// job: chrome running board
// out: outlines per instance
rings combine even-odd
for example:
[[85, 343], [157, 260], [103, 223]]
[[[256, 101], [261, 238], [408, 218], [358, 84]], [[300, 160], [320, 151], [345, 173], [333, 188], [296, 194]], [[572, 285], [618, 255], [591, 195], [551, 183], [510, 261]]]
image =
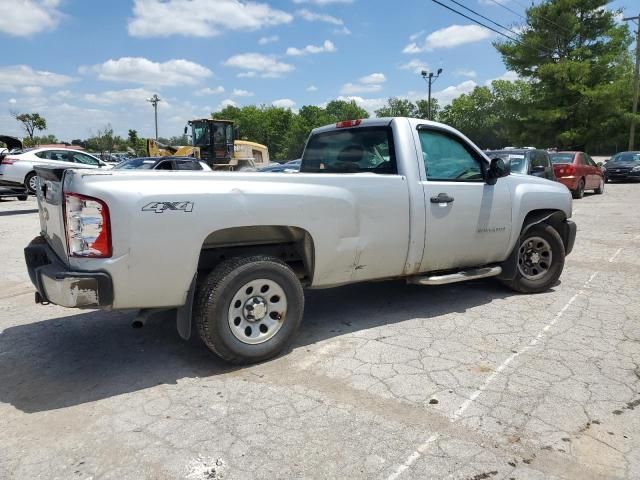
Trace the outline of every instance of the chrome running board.
[[502, 268], [498, 265], [493, 267], [487, 267], [456, 272], [449, 274], [411, 277], [406, 281], [409, 283], [421, 285], [441, 285], [471, 280], [497, 276], [502, 272]]

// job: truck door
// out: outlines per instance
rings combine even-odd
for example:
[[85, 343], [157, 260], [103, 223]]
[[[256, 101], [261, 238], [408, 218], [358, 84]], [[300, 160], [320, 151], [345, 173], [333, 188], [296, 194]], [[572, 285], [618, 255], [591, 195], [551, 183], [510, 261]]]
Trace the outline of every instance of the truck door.
[[415, 134], [422, 155], [421, 178], [425, 199], [426, 219], [425, 245], [420, 270], [424, 272], [483, 265], [503, 260], [506, 256], [511, 230], [511, 196], [507, 179], [500, 179], [493, 185], [486, 184], [483, 172], [487, 164], [479, 152], [466, 140], [447, 130], [431, 126], [419, 126]]

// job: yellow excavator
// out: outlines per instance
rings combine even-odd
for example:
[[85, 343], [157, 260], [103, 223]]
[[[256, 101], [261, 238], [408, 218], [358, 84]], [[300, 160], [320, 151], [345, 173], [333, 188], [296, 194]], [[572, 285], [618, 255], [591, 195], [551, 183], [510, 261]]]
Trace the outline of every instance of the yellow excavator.
[[189, 121], [184, 133], [188, 134], [191, 127], [191, 146], [170, 146], [164, 145], [152, 139], [147, 139], [147, 155], [152, 156], [189, 156], [198, 158], [205, 162], [214, 170], [252, 170], [269, 164], [269, 155], [268, 148], [264, 145], [253, 142], [238, 139], [238, 129], [234, 127], [234, 121], [204, 118]]

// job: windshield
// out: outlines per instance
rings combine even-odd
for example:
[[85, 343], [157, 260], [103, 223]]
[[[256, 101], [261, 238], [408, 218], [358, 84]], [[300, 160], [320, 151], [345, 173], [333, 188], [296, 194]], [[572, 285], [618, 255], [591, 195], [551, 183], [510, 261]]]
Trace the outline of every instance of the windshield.
[[556, 153], [550, 155], [550, 159], [552, 164], [569, 164], [573, 163], [574, 159], [574, 154], [570, 153]]
[[157, 162], [157, 159], [151, 159], [142, 158], [136, 159], [126, 160], [117, 164], [114, 168], [115, 169], [152, 169]]
[[631, 162], [640, 163], [640, 152], [622, 152], [624, 153], [619, 153], [615, 155], [611, 158], [610, 162]]
[[512, 173], [526, 173], [526, 166], [525, 155], [522, 153], [513, 153], [501, 151], [497, 151], [493, 152], [485, 152], [490, 159], [497, 158], [502, 159], [505, 163], [509, 165], [510, 171]]
[[207, 122], [194, 122], [192, 125], [192, 137], [194, 146], [204, 146], [209, 145], [208, 125]]

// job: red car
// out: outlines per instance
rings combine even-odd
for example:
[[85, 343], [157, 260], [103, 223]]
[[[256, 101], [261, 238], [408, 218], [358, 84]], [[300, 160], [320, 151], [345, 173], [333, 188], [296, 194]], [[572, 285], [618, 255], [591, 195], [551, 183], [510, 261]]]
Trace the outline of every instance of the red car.
[[573, 151], [564, 151], [550, 154], [550, 158], [557, 181], [561, 182], [571, 191], [574, 198], [582, 198], [585, 190], [593, 190], [597, 194], [602, 194], [604, 190], [605, 179], [604, 174], [600, 168], [601, 164], [596, 164], [589, 155], [583, 152]]

